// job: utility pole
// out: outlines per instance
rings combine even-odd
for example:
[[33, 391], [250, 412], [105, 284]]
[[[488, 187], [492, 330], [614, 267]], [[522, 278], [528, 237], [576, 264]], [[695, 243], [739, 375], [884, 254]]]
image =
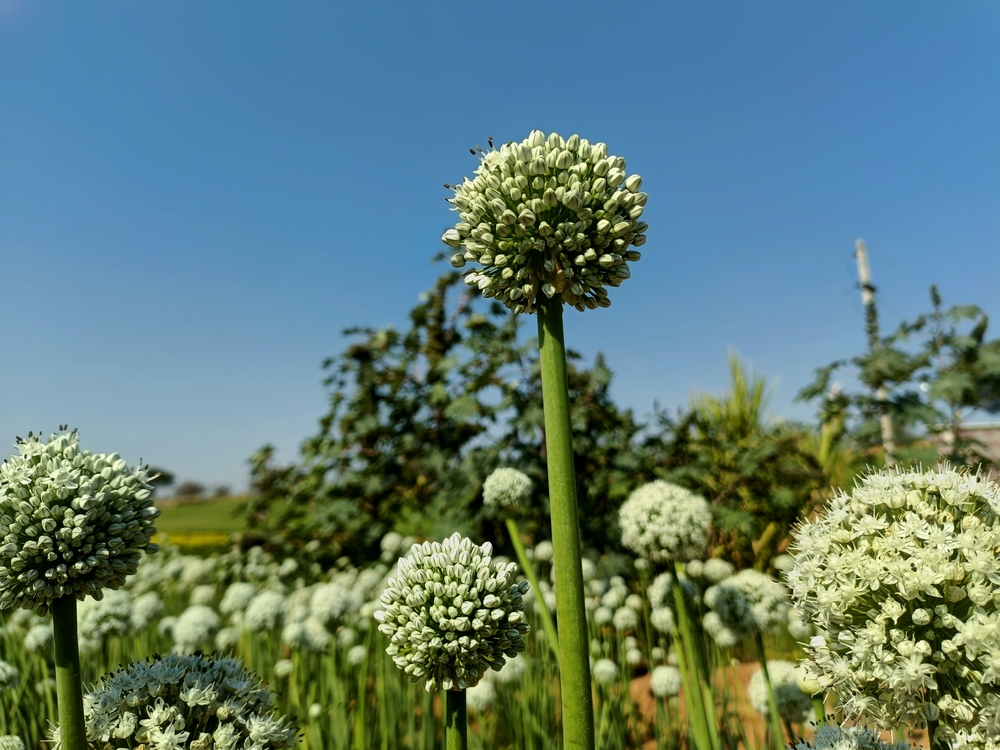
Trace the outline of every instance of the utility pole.
[[[856, 239], [855, 244], [859, 281], [866, 319], [866, 327], [871, 351], [875, 352], [880, 346], [877, 312], [875, 302], [875, 289], [871, 281], [871, 275], [866, 244], [863, 239]], [[892, 419], [886, 407], [887, 393], [884, 386], [880, 385], [876, 391], [876, 399], [880, 405], [880, 419], [882, 444], [885, 452], [885, 461], [887, 466], [894, 466], [896, 449]]]

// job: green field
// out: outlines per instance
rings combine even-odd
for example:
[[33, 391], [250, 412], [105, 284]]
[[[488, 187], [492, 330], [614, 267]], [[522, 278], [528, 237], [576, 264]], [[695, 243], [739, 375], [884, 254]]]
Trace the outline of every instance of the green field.
[[237, 515], [239, 505], [246, 498], [238, 497], [226, 497], [195, 502], [177, 503], [170, 501], [158, 505], [162, 513], [156, 522], [157, 531], [171, 535], [208, 534], [229, 534], [246, 529], [245, 517]]

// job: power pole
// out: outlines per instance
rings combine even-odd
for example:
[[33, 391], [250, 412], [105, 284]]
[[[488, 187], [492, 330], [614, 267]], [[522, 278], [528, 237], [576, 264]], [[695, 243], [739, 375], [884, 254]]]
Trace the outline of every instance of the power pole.
[[[866, 326], [871, 352], [876, 351], [880, 346], [877, 312], [875, 301], [875, 289], [871, 281], [871, 275], [866, 244], [863, 239], [857, 239], [855, 245], [859, 282], [866, 319]], [[886, 407], [887, 395], [885, 387], [880, 385], [876, 391], [876, 399], [880, 405], [880, 419], [882, 444], [885, 452], [885, 461], [887, 466], [894, 466], [896, 449], [892, 419]]]

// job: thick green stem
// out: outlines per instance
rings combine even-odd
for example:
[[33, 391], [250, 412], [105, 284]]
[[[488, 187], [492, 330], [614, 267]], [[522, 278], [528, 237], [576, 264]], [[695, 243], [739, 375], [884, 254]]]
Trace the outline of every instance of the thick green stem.
[[446, 691], [446, 750], [468, 750], [467, 716], [466, 701], [466, 690]]
[[567, 750], [595, 750], [593, 701], [591, 685], [578, 513], [576, 494], [574, 461], [561, 301], [557, 296], [549, 299], [541, 294], [537, 312], [545, 430], [545, 446], [548, 468], [550, 507], [556, 583], [557, 614], [559, 626], [561, 694], [563, 725], [563, 747]]
[[710, 676], [699, 658], [699, 651], [694, 640], [701, 636], [695, 632], [685, 602], [677, 565], [673, 563], [672, 568], [673, 574], [672, 587], [677, 615], [677, 625], [681, 648], [684, 655], [683, 663], [690, 675], [689, 680], [690, 684], [685, 686], [685, 698], [688, 704], [690, 720], [693, 726], [699, 726], [699, 732], [695, 735], [699, 750], [706, 748], [717, 750], [720, 746], [714, 697], [711, 688]]
[[939, 721], [937, 720], [927, 720], [928, 747], [932, 750], [945, 750], [948, 746], [948, 744], [939, 740], [935, 742]]
[[762, 676], [767, 692], [769, 712], [769, 719], [773, 745], [778, 750], [784, 750], [785, 747], [777, 703], [767, 666], [762, 634], [754, 633], [754, 639], [758, 660], [760, 664]]
[[559, 645], [558, 636], [553, 619], [541, 591], [537, 574], [532, 563], [528, 558], [516, 522], [508, 517], [506, 524], [518, 560], [535, 593], [535, 598], [538, 604], [544, 630], [557, 661], [559, 656]]
[[61, 747], [65, 750], [87, 750], [86, 732], [83, 708], [83, 693], [77, 631], [77, 614], [76, 599], [71, 595], [52, 600], [55, 670]]

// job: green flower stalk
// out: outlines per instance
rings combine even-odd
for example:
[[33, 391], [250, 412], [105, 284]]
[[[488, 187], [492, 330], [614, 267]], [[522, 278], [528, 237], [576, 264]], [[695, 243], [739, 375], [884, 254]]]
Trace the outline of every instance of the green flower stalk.
[[413, 546], [408, 556], [401, 558], [380, 599], [383, 608], [373, 613], [381, 632], [391, 638], [387, 652], [412, 682], [423, 680], [426, 691], [446, 690], [447, 747], [451, 750], [464, 750], [468, 747], [465, 690], [477, 684], [489, 669], [500, 670], [507, 661], [525, 649], [524, 635], [530, 630], [524, 619], [522, 595], [528, 590], [528, 582], [515, 582], [516, 564], [494, 562], [490, 543], [478, 545], [456, 533], [442, 543], [430, 542]]
[[456, 251], [450, 259], [455, 267], [478, 264], [464, 279], [488, 298], [495, 298], [516, 313], [537, 313], [557, 599], [564, 747], [594, 749], [594, 722], [573, 454], [563, 326], [563, 304], [570, 304], [580, 311], [610, 306], [607, 287], [617, 287], [631, 275], [628, 263], [641, 259], [637, 248], [645, 243], [647, 223], [639, 221], [647, 200], [638, 175], [627, 176], [624, 158], [608, 155], [605, 143], [592, 144], [576, 135], [567, 138], [534, 130], [522, 143], [511, 142], [482, 154], [474, 179], [456, 185], [451, 200], [461, 220], [441, 238]]
[[152, 491], [145, 468], [129, 468], [117, 454], [95, 454], [80, 449], [76, 430], [62, 435], [53, 434], [47, 443], [32, 434], [17, 443], [18, 453], [0, 466], [0, 609], [26, 608], [42, 614], [52, 612], [59, 721], [62, 744], [68, 750], [86, 750], [77, 624], [76, 601], [88, 595], [100, 600], [105, 589], [118, 589], [136, 569], [143, 550], [154, 552], [159, 548], [149, 541], [155, 532], [153, 521], [160, 512], [153, 507]]

